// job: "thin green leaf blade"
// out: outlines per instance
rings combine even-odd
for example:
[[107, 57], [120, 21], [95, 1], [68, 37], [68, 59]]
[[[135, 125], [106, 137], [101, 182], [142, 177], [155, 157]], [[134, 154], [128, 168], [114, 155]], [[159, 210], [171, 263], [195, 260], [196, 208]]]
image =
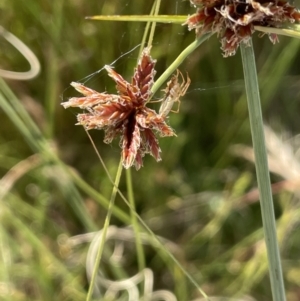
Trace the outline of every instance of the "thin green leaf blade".
[[261, 31], [265, 33], [272, 34], [272, 33], [274, 34], [283, 35], [295, 38], [300, 38], [300, 26], [294, 25], [294, 28], [287, 28], [289, 29], [281, 28], [266, 27], [260, 26], [254, 26], [255, 30]]
[[85, 18], [89, 20], [110, 21], [119, 21], [140, 22], [150, 22], [169, 23], [173, 23], [180, 24], [184, 23], [188, 16], [180, 15], [131, 15], [98, 15], [94, 16], [89, 16]]

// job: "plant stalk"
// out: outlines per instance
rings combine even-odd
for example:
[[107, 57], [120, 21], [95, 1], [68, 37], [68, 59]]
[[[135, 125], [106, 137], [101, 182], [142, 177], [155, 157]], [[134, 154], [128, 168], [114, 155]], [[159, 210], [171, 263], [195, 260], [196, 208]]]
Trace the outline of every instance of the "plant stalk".
[[137, 259], [139, 272], [141, 272], [145, 269], [146, 265], [145, 256], [141, 237], [139, 224], [136, 214], [135, 216], [136, 210], [134, 192], [132, 182], [131, 171], [130, 169], [126, 169], [126, 183], [128, 194], [128, 198], [129, 202], [131, 205], [130, 211], [131, 215], [131, 222], [133, 229], [135, 238], [135, 242], [137, 255]]
[[274, 209], [272, 196], [267, 154], [265, 142], [263, 123], [258, 82], [252, 41], [250, 39], [249, 45], [240, 44], [245, 82], [249, 114], [252, 138], [255, 157], [255, 163], [260, 199], [263, 227], [267, 251], [272, 294], [274, 301], [286, 301], [285, 293], [279, 248], [276, 232], [276, 227]]
[[107, 233], [110, 223], [111, 216], [113, 211], [114, 205], [115, 200], [118, 189], [120, 179], [122, 172], [122, 160], [120, 160], [119, 166], [118, 168], [116, 177], [112, 192], [109, 206], [102, 232], [102, 238], [99, 245], [96, 257], [96, 259], [94, 267], [92, 274], [89, 288], [88, 293], [86, 299], [86, 301], [91, 301], [98, 272], [100, 263], [104, 249], [105, 241], [106, 241]]
[[151, 89], [152, 94], [155, 94], [157, 91], [162, 85], [173, 73], [190, 54], [205, 41], [213, 34], [211, 33], [206, 33], [198, 38], [194, 41], [187, 47], [183, 50], [175, 60], [165, 71], [155, 82]]

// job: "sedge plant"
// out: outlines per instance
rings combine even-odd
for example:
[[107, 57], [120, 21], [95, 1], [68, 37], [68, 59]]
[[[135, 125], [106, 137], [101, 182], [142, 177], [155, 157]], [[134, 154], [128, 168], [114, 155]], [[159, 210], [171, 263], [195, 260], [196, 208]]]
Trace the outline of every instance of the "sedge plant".
[[[299, 37], [298, 30], [279, 28], [284, 23], [300, 22], [300, 13], [297, 9], [286, 2], [271, 2], [253, 1], [241, 2], [232, 0], [228, 2], [223, 1], [191, 0], [191, 4], [197, 8], [196, 13], [188, 17], [184, 24], [188, 25], [189, 31], [195, 29], [197, 38], [191, 45], [187, 47], [160, 77], [157, 81], [153, 84], [154, 70], [154, 63], [149, 53], [154, 30], [151, 33], [147, 49], [142, 53], [131, 84], [125, 82], [123, 78], [108, 66], [106, 68], [109, 74], [116, 82], [119, 96], [102, 94], [87, 88], [77, 83], [71, 83], [85, 97], [73, 98], [67, 102], [63, 103], [64, 107], [75, 106], [88, 110], [89, 114], [78, 114], [78, 122], [87, 129], [105, 129], [105, 142], [110, 143], [117, 135], [121, 135], [122, 160], [124, 168], [130, 168], [134, 163], [138, 170], [142, 165], [142, 157], [149, 152], [156, 160], [160, 161], [158, 141], [151, 132], [153, 128], [162, 136], [171, 136], [175, 134], [165, 122], [165, 116], [148, 110], [145, 106], [151, 97], [174, 72], [187, 56], [214, 33], [219, 36], [224, 57], [235, 55], [239, 45], [241, 50], [249, 114], [255, 159], [257, 178], [260, 196], [263, 225], [268, 257], [271, 287], [274, 301], [285, 301], [285, 292], [276, 231], [276, 226], [264, 136], [260, 99], [260, 95], [251, 36], [256, 29], [267, 33], [272, 43], [276, 43], [278, 39], [277, 34], [281, 34]], [[108, 20], [151, 21], [154, 25], [156, 21], [175, 22], [181, 21], [180, 17], [157, 16], [158, 9], [152, 16], [117, 16], [100, 16], [88, 17], [93, 20]], [[168, 82], [163, 102], [167, 102], [168, 98], [172, 97], [174, 102], [175, 89], [179, 97], [185, 93], [179, 89], [185, 86], [183, 82], [179, 87], [177, 78]]]
[[[100, 218], [95, 219], [95, 221], [91, 218], [78, 189], [92, 199], [96, 201], [99, 206], [108, 209], [107, 218], [104, 229], [110, 222], [110, 214], [114, 215], [118, 220], [125, 224], [133, 225], [135, 233], [139, 270], [142, 270], [146, 264], [141, 241], [140, 232], [145, 230], [149, 233], [154, 245], [158, 250], [163, 252], [165, 248], [145, 223], [141, 217], [136, 212], [135, 197], [132, 192], [134, 185], [131, 179], [131, 175], [135, 176], [135, 171], [131, 168], [126, 168], [127, 180], [128, 202], [118, 187], [118, 181], [123, 160], [121, 160], [120, 167], [115, 180], [111, 180], [112, 184], [112, 190], [111, 197], [107, 198], [87, 183], [78, 173], [68, 166], [60, 159], [59, 154], [53, 146], [48, 140], [54, 133], [55, 118], [50, 119], [51, 123], [44, 138], [42, 130], [35, 124], [32, 118], [26, 111], [21, 101], [12, 93], [7, 85], [1, 80], [1, 106], [21, 135], [36, 155], [37, 161], [32, 162], [29, 156], [28, 163], [31, 167], [23, 170], [23, 174], [30, 173], [30, 168], [32, 169], [47, 166], [53, 169], [53, 177], [60, 188], [65, 199], [69, 200], [69, 204], [76, 218], [82, 226], [84, 230], [88, 232], [97, 230], [99, 226], [95, 224]], [[6, 185], [12, 177], [8, 171], [7, 176], [3, 178], [1, 196], [15, 210], [9, 210], [9, 216], [3, 222], [7, 224], [8, 221], [18, 229], [27, 242], [30, 243], [40, 261], [32, 262], [31, 267], [37, 267], [43, 260], [47, 263], [37, 270], [38, 279], [37, 283], [42, 283], [40, 292], [48, 291], [44, 296], [43, 300], [56, 298], [83, 300], [87, 299], [86, 293], [77, 273], [71, 272], [63, 265], [61, 261], [57, 260], [58, 256], [53, 256], [49, 247], [48, 248], [49, 239], [44, 239], [49, 224], [45, 215], [45, 209], [42, 213], [38, 213], [37, 209], [29, 205], [25, 205], [17, 194], [10, 193], [10, 188], [15, 184]], [[197, 11], [193, 19], [189, 19], [199, 22], [189, 26], [197, 31], [197, 36], [195, 41], [185, 49], [178, 51], [179, 55], [170, 66], [152, 84], [150, 94], [146, 102], [146, 106], [151, 105], [152, 100], [152, 96], [162, 88], [165, 87], [167, 94], [163, 99], [168, 101], [166, 107], [168, 112], [172, 99], [171, 101], [168, 92], [174, 87], [180, 90], [181, 79], [188, 83], [188, 77], [193, 81], [191, 74], [188, 75], [182, 70], [183, 79], [175, 76], [178, 74], [177, 70], [185, 59], [197, 51], [201, 51], [200, 45], [215, 33], [221, 38], [224, 38], [221, 26], [210, 26], [207, 20], [200, 20], [203, 1], [193, 1], [193, 4], [197, 6]], [[53, 81], [46, 89], [49, 94], [47, 98], [48, 105], [47, 105], [49, 116], [53, 116], [55, 110], [54, 101], [57, 97], [58, 86], [61, 74], [58, 69], [61, 65], [57, 59], [57, 55], [61, 53], [68, 53], [65, 57], [64, 62], [67, 62], [70, 66], [74, 64], [74, 60], [65, 47], [62, 47], [60, 40], [61, 33], [60, 29], [68, 30], [68, 26], [64, 22], [63, 15], [71, 24], [70, 14], [64, 16], [64, 4], [60, 1], [55, 1], [53, 7], [56, 7], [56, 13], [54, 20], [58, 20], [57, 24], [44, 22], [41, 23], [46, 33], [44, 43], [48, 34], [53, 41], [49, 50], [49, 54], [52, 59], [49, 60], [49, 79]], [[220, 16], [230, 19], [227, 23], [237, 28], [244, 25], [239, 23], [250, 22], [250, 32], [252, 33], [253, 29], [270, 34], [272, 41], [277, 41], [274, 34], [288, 34], [295, 37], [299, 36], [296, 26], [289, 23], [289, 25], [282, 24], [282, 27], [277, 27], [281, 25], [273, 22], [270, 27], [265, 20], [261, 21], [254, 13], [258, 13], [260, 18], [263, 18], [262, 11], [266, 7], [261, 7], [255, 2], [249, 2], [242, 4], [238, 2], [238, 6], [233, 3], [228, 3], [232, 5], [227, 9], [221, 5], [210, 11], [219, 12], [215, 17]], [[159, 16], [158, 13], [160, 1], [156, 1], [150, 16], [100, 16], [99, 19], [121, 20], [138, 21], [138, 22], [147, 21], [147, 28], [153, 32], [149, 35], [154, 37], [154, 26], [150, 27], [153, 22], [176, 22], [180, 24], [187, 22], [187, 16]], [[253, 80], [248, 84], [250, 88], [246, 88], [249, 95], [249, 101], [252, 96], [252, 104], [249, 104], [249, 112], [255, 117], [252, 123], [253, 136], [258, 135], [258, 139], [254, 143], [255, 147], [260, 147], [264, 145], [263, 140], [263, 136], [256, 131], [260, 131], [256, 127], [260, 120], [260, 116], [259, 111], [261, 106], [253, 101], [257, 101], [257, 81]], [[246, 41], [238, 41], [243, 51], [243, 62], [245, 65], [245, 79], [251, 79], [255, 78], [256, 74], [253, 69], [254, 65], [251, 44], [249, 36], [243, 36]], [[19, 217], [18, 212], [19, 208], [25, 211], [28, 219], [34, 220], [38, 219], [44, 222], [47, 228], [39, 227], [40, 232], [36, 233], [35, 224], [30, 222], [30, 227]], [[272, 230], [274, 235], [274, 215], [270, 206], [270, 198], [269, 203], [264, 202], [263, 215], [269, 215], [270, 219], [263, 224], [273, 226], [273, 230], [267, 227], [266, 235], [269, 236]], [[230, 249], [228, 252], [210, 262], [203, 270], [205, 274], [209, 267], [216, 269], [221, 264], [228, 261], [232, 253]], [[10, 228], [6, 233], [1, 228], [1, 251], [6, 244], [2, 242], [16, 243], [16, 248], [20, 248], [15, 241]], [[26, 12], [31, 14], [32, 18], [40, 21], [40, 13], [38, 10], [39, 3], [34, 3], [26, 7]], [[124, 202], [127, 202], [130, 210], [130, 214], [127, 213], [114, 202], [116, 192], [120, 195]], [[273, 243], [271, 246], [271, 265], [273, 261], [278, 262], [278, 249], [275, 243], [277, 239], [273, 236], [271, 240]], [[59, 294], [59, 289], [50, 286], [46, 287], [47, 284], [52, 282], [48, 279], [56, 279], [57, 276], [62, 284], [62, 289], [64, 293]], [[157, 46], [148, 38], [147, 51], [151, 51], [151, 57], [156, 58], [155, 50]], [[184, 275], [199, 289], [199, 283], [202, 284], [202, 277], [193, 278], [188, 273]], [[283, 299], [282, 295], [284, 290], [281, 282], [277, 283], [275, 280], [275, 293]], [[230, 14], [231, 11], [247, 12], [245, 17], [240, 20]], [[255, 231], [253, 235], [249, 236], [248, 241], [255, 242], [259, 240], [260, 236], [260, 231]], [[9, 281], [10, 275], [10, 269], [9, 262], [5, 260], [6, 267], [5, 274], [6, 281]], [[236, 50], [237, 44], [229, 45], [225, 43], [227, 54], [231, 54], [232, 49]], [[16, 265], [14, 269], [23, 272], [22, 277], [26, 278], [26, 271], [20, 265]], [[112, 46], [111, 43], [107, 43], [104, 54], [111, 53]], [[48, 266], [56, 272], [53, 274], [48, 274], [52, 277], [47, 277], [45, 272]], [[170, 253], [164, 254], [165, 258], [173, 258], [180, 268], [178, 260]], [[24, 300], [20, 294], [6, 298], [9, 300], [16, 298], [15, 300]], [[263, 170], [261, 171], [264, 176], [257, 177], [266, 179], [266, 164], [262, 164]], [[79, 33], [74, 40], [74, 45], [81, 42], [81, 37]], [[266, 180], [266, 186], [261, 187], [269, 195], [270, 189], [266, 188], [269, 184]], [[140, 54], [135, 58], [138, 59], [142, 55], [145, 43], [142, 43]], [[88, 62], [81, 65], [82, 71], [88, 70], [87, 66]], [[222, 2], [205, 2], [205, 4], [212, 6]], [[202, 25], [204, 22], [207, 26], [207, 32], [202, 32]], [[101, 259], [101, 253], [104, 247], [100, 245], [98, 259]], [[178, 291], [184, 281], [179, 281], [176, 285]], [[91, 294], [93, 290], [93, 285], [90, 286], [88, 298], [91, 298]], [[21, 248], [20, 259], [23, 252], [25, 257], [29, 254]], [[176, 274], [178, 279], [182, 279], [178, 275], [183, 272], [179, 272], [176, 266]], [[94, 265], [94, 275], [98, 270], [98, 264]], [[268, 21], [272, 22], [272, 14], [268, 14]], [[229, 41], [236, 41], [234, 36], [229, 36]], [[279, 8], [283, 13], [280, 17], [284, 16], [285, 8]], [[91, 32], [92, 26], [86, 28], [86, 32]], [[99, 46], [91, 43], [90, 48], [95, 48]], [[268, 196], [261, 196], [261, 200], [267, 200]], [[269, 10], [274, 9], [274, 4], [268, 6]], [[168, 127], [170, 122], [165, 118], [164, 121]], [[247, 245], [247, 237], [241, 244]], [[106, 63], [108, 55], [102, 57]], [[4, 201], [1, 209], [7, 207]], [[144, 41], [146, 41], [148, 35], [146, 31]], [[256, 159], [256, 164], [261, 164], [260, 160]], [[266, 158], [262, 154], [263, 161], [266, 163]], [[11, 169], [11, 175], [14, 175], [14, 169]], [[220, 24], [214, 20], [213, 25]], [[58, 240], [61, 245], [63, 239], [62, 238]], [[138, 13], [138, 5], [134, 7]], [[251, 113], [253, 105], [255, 113]], [[243, 178], [247, 183], [247, 175]], [[70, 32], [74, 33], [74, 26]], [[189, 266], [182, 270], [189, 270]], [[180, 300], [187, 300], [183, 296]], [[22, 178], [22, 173], [17, 174]], [[57, 229], [57, 224], [52, 227]], [[206, 105], [202, 101], [201, 106]], [[229, 289], [228, 294], [233, 293]], [[251, 5], [255, 6], [252, 11]], [[119, 72], [118, 66], [115, 71]], [[99, 17], [94, 17], [90, 19], [96, 19]], [[21, 8], [20, 12], [25, 13]], [[5, 212], [1, 211], [4, 217]], [[153, 113], [152, 117], [157, 117]], [[167, 158], [163, 156], [163, 161]], [[48, 189], [45, 185], [43, 189]], [[295, 221], [298, 216], [294, 216]], [[34, 268], [29, 269], [34, 272]], [[193, 32], [188, 34], [192, 36]], [[201, 69], [201, 63], [198, 68]], [[185, 93], [176, 93], [178, 95]], [[151, 116], [148, 110], [148, 116]], [[298, 12], [294, 10], [292, 13]], [[216, 29], [221, 31], [213, 31]], [[180, 131], [178, 135], [180, 139]], [[128, 160], [128, 162], [136, 162]], [[45, 240], [47, 244], [45, 248]], [[5, 252], [1, 252], [2, 256]], [[26, 292], [25, 288], [22, 292]], [[292, 16], [297, 16], [297, 13]], [[108, 65], [107, 70], [110, 70]], [[56, 111], [61, 113], [61, 110]], [[271, 273], [273, 268], [270, 268]], [[181, 296], [179, 291], [178, 296]], [[16, 171], [18, 167], [16, 164]], [[58, 229], [62, 232], [65, 231]], [[152, 149], [155, 155], [154, 149]], [[236, 287], [240, 284], [236, 284]]]

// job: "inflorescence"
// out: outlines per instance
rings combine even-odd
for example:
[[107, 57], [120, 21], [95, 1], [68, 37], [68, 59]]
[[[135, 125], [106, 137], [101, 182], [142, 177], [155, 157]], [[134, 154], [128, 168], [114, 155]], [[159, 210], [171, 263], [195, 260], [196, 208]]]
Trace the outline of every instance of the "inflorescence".
[[[217, 34], [221, 41], [221, 47], [225, 57], [234, 55], [240, 43], [242, 42], [247, 44], [254, 31], [254, 26], [277, 27], [284, 22], [292, 23], [300, 21], [300, 12], [286, 1], [262, 0], [189, 0], [197, 9], [196, 13], [188, 17], [185, 23], [190, 30], [195, 29], [197, 36], [210, 32]], [[268, 34], [272, 43], [278, 42], [278, 37], [274, 34]]]
[[[122, 160], [124, 168], [128, 168], [133, 165], [138, 169], [143, 165], [142, 159], [147, 152], [154, 157], [157, 161], [161, 160], [160, 153], [161, 151], [155, 133], [162, 137], [175, 135], [174, 131], [166, 122], [167, 116], [171, 110], [172, 104], [185, 94], [190, 82], [189, 77], [185, 83], [182, 74], [178, 71], [167, 84], [162, 102], [162, 110], [158, 113], [146, 106], [152, 95], [151, 88], [154, 82], [154, 77], [156, 72], [154, 68], [156, 61], [151, 58], [150, 53], [150, 48], [145, 48], [139, 60], [130, 84], [123, 77], [106, 64], [105, 68], [109, 75], [116, 83], [117, 94], [100, 93], [87, 87], [80, 83], [72, 82], [71, 85], [84, 96], [82, 97], [74, 97], [63, 103], [64, 108], [73, 107], [77, 107], [86, 111], [77, 115], [78, 124], [84, 126], [86, 130], [95, 129], [102, 129], [105, 131], [104, 142], [110, 144], [116, 136], [120, 136], [120, 146], [122, 150]], [[178, 79], [180, 73], [182, 78], [182, 84]]]

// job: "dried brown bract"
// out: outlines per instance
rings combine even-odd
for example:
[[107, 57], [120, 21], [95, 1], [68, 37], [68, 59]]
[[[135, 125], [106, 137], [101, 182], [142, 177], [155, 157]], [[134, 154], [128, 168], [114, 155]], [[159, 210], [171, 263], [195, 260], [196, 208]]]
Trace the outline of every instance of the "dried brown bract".
[[78, 107], [87, 111], [77, 115], [78, 125], [83, 125], [87, 130], [94, 129], [104, 129], [105, 132], [104, 143], [111, 143], [113, 139], [120, 135], [120, 145], [122, 152], [123, 167], [128, 168], [134, 164], [138, 170], [143, 165], [142, 158], [147, 153], [151, 154], [157, 161], [161, 160], [160, 153], [161, 152], [155, 133], [162, 137], [175, 135], [173, 129], [167, 125], [166, 120], [167, 114], [158, 114], [153, 110], [145, 106], [151, 96], [151, 88], [154, 82], [155, 69], [154, 68], [156, 61], [151, 58], [150, 53], [150, 48], [145, 48], [142, 54], [130, 83], [125, 80], [121, 75], [116, 72], [109, 66], [104, 66], [109, 75], [116, 83], [117, 94], [100, 93], [89, 88], [80, 83], [72, 82], [71, 85], [84, 96], [82, 97], [75, 97], [61, 104], [66, 108], [71, 107]]
[[[286, 1], [262, 0], [190, 0], [193, 5], [198, 7], [196, 13], [188, 18], [185, 24], [188, 25], [189, 30], [196, 29], [196, 34], [199, 35], [209, 32], [217, 33], [220, 38], [223, 52], [225, 57], [234, 55], [238, 47], [241, 42], [247, 43], [254, 30], [254, 26], [277, 27], [284, 22], [294, 23], [300, 21], [300, 12]], [[276, 44], [278, 37], [274, 34], [269, 34], [270, 41]]]

